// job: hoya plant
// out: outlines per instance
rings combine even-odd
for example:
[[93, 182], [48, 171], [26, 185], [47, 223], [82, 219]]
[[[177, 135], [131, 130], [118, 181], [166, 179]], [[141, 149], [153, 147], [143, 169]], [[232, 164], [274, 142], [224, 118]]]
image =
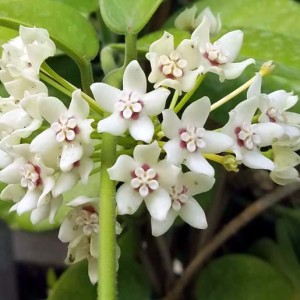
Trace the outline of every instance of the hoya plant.
[[[299, 3], [281, 0], [282, 11], [271, 1], [265, 1], [274, 12], [262, 19], [262, 11], [255, 8], [259, 1], [251, 1], [244, 7], [238, 6], [238, 0], [226, 5], [216, 0], [201, 1], [193, 6], [174, 4], [174, 14], [163, 24], [154, 26], [164, 8], [161, 0], [116, 0], [84, 1], [16, 0], [10, 1], [0, 0], [1, 41], [0, 78], [2, 85], [0, 103], [0, 180], [3, 184], [0, 197], [14, 218], [5, 217], [10, 224], [31, 223], [31, 229], [58, 228], [58, 237], [68, 248], [65, 264], [72, 265], [49, 291], [49, 299], [97, 299], [101, 300], [126, 299], [188, 299], [192, 296], [185, 290], [205, 260], [241, 227], [269, 207], [299, 188], [299, 178], [300, 120], [298, 99], [299, 83], [296, 74], [300, 73], [299, 46], [291, 57], [281, 45], [293, 45], [293, 30], [284, 25], [273, 28], [272, 20], [283, 19], [284, 12], [293, 16], [300, 12]], [[218, 184], [219, 173], [226, 172], [236, 173], [247, 168], [259, 172], [264, 169], [271, 181], [283, 187], [251, 204], [208, 244], [198, 249], [189, 261], [184, 243], [179, 250], [169, 248], [164, 237], [186, 224], [203, 232], [216, 220], [205, 216], [209, 208], [203, 200], [211, 195]], [[265, 260], [246, 256], [226, 258], [233, 265], [256, 267], [265, 280], [273, 276], [275, 285], [281, 292], [272, 299], [291, 299], [292, 289]], [[211, 279], [214, 268], [224, 270], [222, 263], [216, 262], [200, 279], [198, 299], [233, 299], [221, 277]], [[160, 277], [155, 275], [155, 263], [148, 258], [150, 236], [154, 236], [168, 275]], [[246, 289], [239, 299], [270, 299], [267, 290], [251, 290], [255, 298], [250, 298]], [[224, 289], [219, 292], [205, 292], [205, 280], [213, 281]], [[255, 13], [258, 21], [247, 19], [248, 14]], [[143, 265], [148, 267], [149, 280], [144, 276]], [[264, 89], [265, 76], [272, 78]], [[278, 70], [273, 79], [272, 72], [278, 63]], [[261, 29], [254, 26], [262, 21]]]

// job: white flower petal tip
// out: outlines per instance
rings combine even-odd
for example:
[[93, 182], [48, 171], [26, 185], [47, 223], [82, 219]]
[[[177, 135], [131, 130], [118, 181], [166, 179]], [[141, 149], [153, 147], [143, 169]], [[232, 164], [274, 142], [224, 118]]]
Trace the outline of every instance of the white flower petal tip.
[[221, 29], [222, 24], [221, 23], [220, 15], [214, 16], [212, 12], [209, 7], [207, 7], [201, 12], [196, 16], [197, 12], [197, 8], [195, 4], [191, 8], [187, 8], [181, 13], [178, 16], [175, 20], [174, 24], [176, 28], [192, 32], [193, 31], [199, 26], [205, 17], [208, 21], [210, 25], [210, 35], [213, 36], [217, 34]]

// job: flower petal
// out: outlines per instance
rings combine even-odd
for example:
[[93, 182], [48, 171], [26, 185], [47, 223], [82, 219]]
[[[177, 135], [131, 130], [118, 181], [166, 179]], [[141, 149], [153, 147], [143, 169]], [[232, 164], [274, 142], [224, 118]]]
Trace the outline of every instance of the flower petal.
[[71, 171], [71, 172], [61, 172], [55, 183], [55, 185], [52, 191], [53, 196], [56, 197], [68, 191], [73, 187], [75, 186], [78, 181], [78, 175], [75, 173]]
[[271, 160], [267, 158], [262, 154], [258, 151], [252, 150], [253, 151], [246, 150], [248, 149], [243, 149], [243, 153], [242, 151], [243, 156], [242, 160], [244, 165], [248, 166], [249, 168], [258, 169], [264, 169], [271, 170], [271, 172], [274, 168], [274, 164]]
[[40, 190], [39, 192], [36, 188], [35, 190], [27, 190], [26, 194], [24, 196], [19, 203], [17, 210], [18, 215], [20, 215], [24, 213], [25, 212], [33, 210], [35, 207], [36, 209], [38, 197], [40, 196]]
[[129, 127], [129, 131], [132, 137], [136, 140], [138, 140], [143, 141], [147, 143], [151, 142], [154, 132], [154, 128], [153, 124], [151, 120], [148, 116], [145, 116], [141, 115], [137, 120], [134, 120], [130, 123]]
[[170, 91], [164, 88], [159, 88], [155, 90], [154, 90], [149, 93], [146, 94], [141, 97], [141, 100], [144, 104], [143, 111], [146, 115], [151, 116], [155, 116], [161, 113], [163, 110], [165, 106], [166, 101], [170, 93]]
[[89, 113], [89, 106], [82, 96], [81, 91], [79, 88], [72, 93], [72, 99], [69, 107], [69, 111], [77, 118], [81, 119], [85, 119], [88, 117]]
[[167, 215], [168, 212], [171, 206], [171, 199], [169, 194], [165, 189], [161, 188], [158, 189], [150, 193], [145, 199], [145, 203], [150, 214], [153, 218], [161, 221], [166, 219]]
[[122, 155], [120, 156], [119, 156], [116, 162], [111, 168], [107, 169], [108, 172], [111, 180], [119, 181], [123, 182], [127, 182], [131, 180], [131, 172], [135, 170], [137, 166], [137, 165], [133, 158], [127, 155]]
[[145, 94], [147, 89], [147, 80], [144, 72], [137, 61], [135, 60], [129, 63], [124, 72], [123, 81], [123, 90], [127, 92], [137, 92], [141, 94]]
[[114, 113], [110, 116], [100, 121], [99, 121], [97, 129], [98, 133], [107, 132], [117, 136], [122, 134], [127, 130], [128, 126], [128, 122], [123, 118], [122, 119], [120, 115], [117, 111], [116, 113]]
[[167, 160], [171, 162], [176, 165], [180, 165], [184, 160], [187, 156], [188, 154], [186, 149], [182, 149], [180, 146], [180, 141], [175, 139], [167, 142], [164, 146], [164, 150], [166, 151], [167, 155]]
[[255, 63], [255, 60], [251, 58], [248, 59], [241, 62], [232, 63], [228, 63], [221, 66], [219, 68], [223, 70], [225, 79], [234, 79], [240, 76], [247, 66], [251, 64]]
[[197, 152], [193, 153], [191, 153], [191, 154], [187, 156], [185, 164], [190, 170], [197, 173], [204, 174], [208, 176], [214, 177], [214, 173], [215, 173], [214, 169], [207, 161], [203, 156], [201, 153]]
[[154, 52], [160, 55], [164, 55], [162, 54], [169, 55], [174, 49], [174, 39], [173, 35], [165, 31], [162, 37], [158, 40], [152, 43], [149, 48], [149, 53]]
[[163, 111], [163, 115], [162, 130], [166, 136], [170, 139], [177, 138], [179, 137], [179, 133], [180, 129], [184, 128], [184, 126], [174, 111], [170, 109], [167, 109]]
[[186, 193], [190, 196], [196, 195], [210, 190], [213, 186], [215, 182], [215, 178], [202, 174], [200, 174], [192, 172], [187, 172], [183, 174], [181, 179], [180, 180], [181, 184], [188, 187], [188, 192]]
[[199, 204], [194, 198], [190, 198], [187, 203], [184, 204], [181, 209], [179, 213], [179, 216], [186, 222], [190, 225], [196, 228], [201, 229], [206, 229], [208, 225], [207, 224], [205, 213]]
[[54, 97], [41, 97], [39, 102], [39, 106], [41, 114], [47, 121], [51, 124], [58, 121], [61, 114], [66, 113], [67, 109], [61, 100], [58, 99]]
[[281, 125], [274, 123], [272, 123], [268, 122], [270, 123], [263, 123], [253, 124], [252, 126], [253, 132], [259, 136], [261, 141], [259, 145], [261, 147], [267, 146], [271, 145], [274, 139], [276, 138], [280, 138], [284, 133], [284, 129]]
[[62, 171], [65, 172], [69, 171], [73, 168], [73, 164], [81, 159], [83, 152], [82, 146], [78, 143], [74, 142], [75, 143], [72, 143], [64, 145], [63, 150], [61, 155], [60, 164], [59, 164]]
[[203, 127], [209, 115], [210, 111], [210, 105], [211, 107], [210, 101], [208, 97], [202, 97], [202, 98], [194, 102], [188, 106], [185, 110], [182, 115], [182, 121], [185, 125], [189, 124], [193, 124], [195, 126], [199, 127]]
[[226, 55], [229, 63], [233, 62], [237, 57], [240, 51], [242, 45], [243, 39], [243, 32], [240, 30], [237, 30], [229, 32], [221, 37], [217, 42], [220, 46], [220, 48], [224, 51], [226, 51]]
[[177, 217], [177, 213], [175, 213], [173, 209], [170, 209], [168, 213], [167, 214], [166, 219], [162, 221], [152, 218], [151, 219], [151, 223], [152, 235], [155, 236], [159, 236], [167, 232], [174, 222], [175, 218]]
[[234, 142], [232, 138], [228, 135], [217, 132], [211, 131], [205, 131], [203, 138], [206, 144], [204, 148], [200, 149], [202, 153], [218, 153], [231, 149], [232, 146]]
[[121, 91], [118, 89], [107, 84], [103, 83], [93, 83], [90, 88], [96, 100], [105, 111], [113, 113], [115, 107], [115, 103], [120, 99], [121, 95]]
[[174, 165], [166, 160], [162, 160], [158, 162], [155, 168], [155, 169], [157, 172], [159, 178], [158, 179], [161, 185], [167, 188], [176, 184], [177, 177], [181, 169], [181, 168], [178, 167]]
[[150, 165], [155, 164], [156, 164], [157, 161], [159, 157], [161, 150], [157, 142], [158, 141], [155, 141], [149, 145], [139, 145], [135, 147], [133, 155], [135, 160], [139, 163], [142, 164], [146, 163]]
[[134, 190], [130, 185], [125, 183], [117, 190], [116, 197], [117, 206], [118, 214], [121, 215], [127, 214], [131, 214], [135, 213], [141, 204], [143, 200], [139, 193]]

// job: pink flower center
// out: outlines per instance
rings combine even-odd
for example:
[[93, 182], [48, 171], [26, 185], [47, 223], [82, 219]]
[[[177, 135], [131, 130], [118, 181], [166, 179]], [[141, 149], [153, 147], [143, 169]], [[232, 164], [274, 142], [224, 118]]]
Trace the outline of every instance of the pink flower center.
[[182, 77], [184, 73], [183, 69], [187, 66], [187, 62], [185, 59], [181, 58], [181, 55], [175, 50], [169, 54], [169, 56], [165, 55], [161, 55], [159, 58], [160, 68], [161, 72], [168, 78], [174, 79]]
[[170, 188], [169, 193], [170, 196], [172, 201], [172, 207], [176, 212], [180, 211], [181, 207], [187, 202], [189, 198], [187, 194], [188, 190], [189, 189], [185, 186], [180, 184], [177, 184], [177, 185]]
[[59, 118], [58, 122], [54, 122], [51, 126], [51, 128], [55, 131], [56, 135], [56, 138], [57, 142], [62, 142], [64, 141], [69, 142], [74, 140], [76, 136], [79, 132], [79, 129], [77, 121], [75, 117], [70, 115], [67, 111], [67, 113], [62, 114]]
[[253, 132], [252, 126], [251, 124], [247, 124], [244, 122], [241, 127], [236, 127], [234, 131], [236, 135], [237, 139], [237, 142], [238, 146], [247, 148], [249, 150], [253, 150], [256, 146], [260, 144], [261, 140], [261, 139], [257, 134]]
[[158, 189], [159, 188], [158, 175], [156, 171], [148, 165], [146, 164], [145, 164], [140, 167], [137, 167], [132, 173], [132, 179], [130, 183], [131, 187], [138, 191], [140, 195], [144, 198], [145, 197], [151, 192]]
[[188, 125], [186, 129], [182, 129], [179, 131], [180, 139], [180, 145], [182, 148], [186, 148], [189, 152], [194, 152], [205, 147], [206, 146], [206, 142], [204, 141], [203, 137], [205, 133], [205, 129], [201, 127], [197, 127], [189, 124]]
[[22, 177], [21, 179], [21, 183], [20, 183], [22, 187], [27, 188], [30, 190], [33, 190], [38, 186], [42, 184], [42, 180], [40, 176], [40, 167], [30, 162], [29, 162], [26, 164], [20, 169]]
[[140, 114], [142, 110], [144, 105], [140, 98], [139, 94], [135, 92], [130, 93], [123, 91], [121, 95], [121, 97], [115, 104], [115, 109], [120, 112], [121, 117], [125, 119], [131, 119], [135, 120], [138, 119], [139, 115]]

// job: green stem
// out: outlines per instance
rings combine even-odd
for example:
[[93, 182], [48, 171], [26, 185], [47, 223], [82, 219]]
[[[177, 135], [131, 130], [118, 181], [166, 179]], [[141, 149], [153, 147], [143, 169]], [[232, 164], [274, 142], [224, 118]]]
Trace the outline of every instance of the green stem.
[[174, 93], [171, 103], [169, 107], [170, 109], [174, 109], [177, 103], [178, 97], [179, 95], [177, 89]]
[[[64, 88], [65, 91], [70, 91], [68, 92], [70, 93], [66, 95], [71, 95], [73, 91], [77, 90], [78, 88], [63, 78], [57, 73], [49, 66], [45, 63], [42, 66], [42, 67], [40, 75], [42, 79], [52, 85], [58, 89], [62, 91], [61, 89]], [[96, 112], [101, 116], [103, 115], [103, 111], [102, 109], [97, 103], [94, 99], [87, 94], [83, 92], [82, 91], [82, 96], [85, 101], [89, 104], [90, 108]], [[44, 77], [47, 76], [48, 78]]]
[[90, 61], [86, 60], [81, 60], [78, 62], [79, 70], [80, 68], [81, 78], [82, 88], [85, 93], [90, 96], [92, 96], [92, 94], [90, 88], [90, 87], [93, 82], [93, 78], [92, 67]]
[[[116, 237], [115, 233], [116, 219], [115, 186], [115, 182], [111, 180], [107, 171], [107, 170], [115, 164], [116, 158], [116, 154], [117, 138], [105, 132], [102, 137], [101, 161], [100, 178], [100, 193], [99, 216], [99, 243], [98, 266], [98, 272], [99, 276], [98, 283], [98, 300], [116, 300], [116, 295]], [[119, 80], [119, 76], [123, 73], [126, 66], [130, 61], [136, 58], [136, 35], [128, 34], [126, 36], [126, 44], [125, 59], [123, 68], [109, 76], [108, 81], [113, 83], [115, 87], [119, 87], [121, 83]], [[106, 113], [104, 117], [108, 116]]]
[[174, 109], [174, 112], [177, 113], [179, 112], [188, 101], [200, 85], [205, 77], [205, 75], [199, 75], [195, 84], [195, 85], [191, 91], [187, 92], [183, 98], [181, 100]]
[[127, 33], [125, 37], [125, 56], [124, 67], [126, 67], [131, 61], [136, 59], [137, 57], [137, 34]]
[[40, 73], [40, 79], [52, 86], [56, 89], [68, 96], [71, 97], [72, 94], [73, 93], [69, 91], [69, 90], [62, 86], [51, 78], [46, 75], [47, 74]]
[[112, 300], [116, 299], [116, 238], [115, 234], [116, 220], [115, 187], [115, 183], [111, 180], [107, 171], [115, 162], [116, 156], [116, 137], [104, 132], [102, 142], [100, 178], [100, 193], [99, 216], [99, 227], [100, 229], [99, 240], [98, 275], [99, 273], [98, 286], [98, 300]]

